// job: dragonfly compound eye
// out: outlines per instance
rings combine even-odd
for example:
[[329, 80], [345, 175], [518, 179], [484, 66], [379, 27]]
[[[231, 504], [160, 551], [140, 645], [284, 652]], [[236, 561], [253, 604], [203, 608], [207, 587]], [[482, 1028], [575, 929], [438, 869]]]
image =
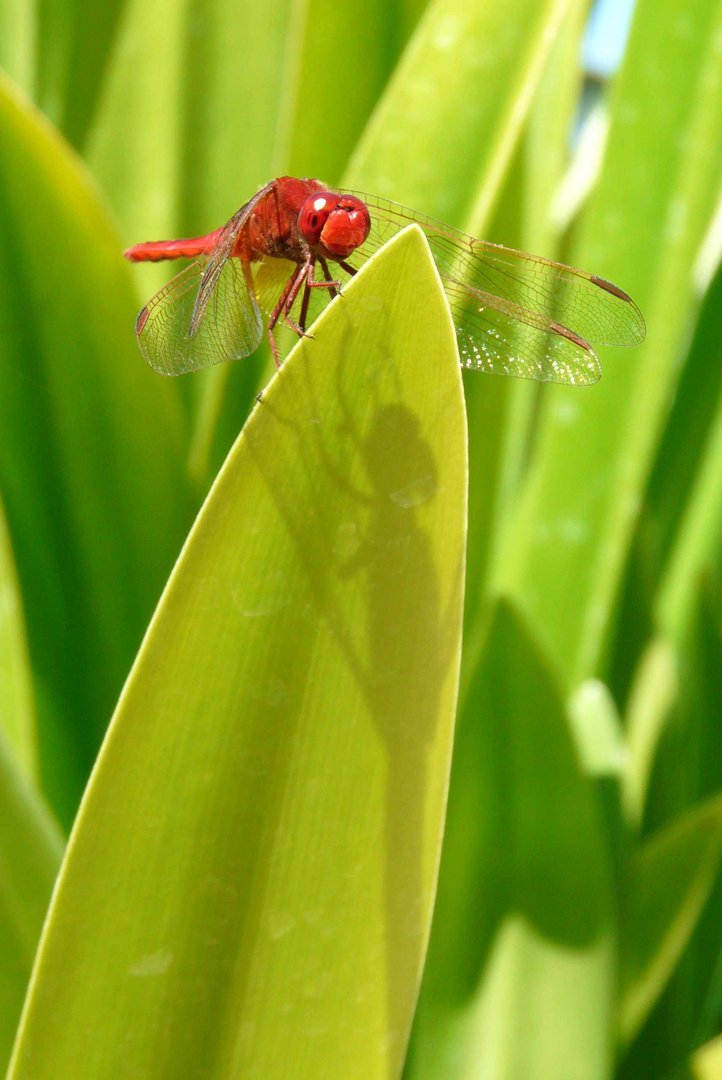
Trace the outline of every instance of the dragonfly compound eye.
[[362, 200], [354, 196], [337, 196], [335, 205], [334, 205], [321, 231], [320, 243], [330, 256], [340, 259], [345, 259], [357, 248], [362, 245], [368, 236], [370, 228], [370, 217], [368, 209]]
[[345, 259], [366, 240], [370, 227], [370, 214], [365, 204], [359, 197], [322, 191], [316, 193], [304, 202], [299, 213], [298, 222], [299, 231], [311, 248], [320, 247], [327, 257]]
[[298, 222], [299, 231], [304, 239], [312, 248], [319, 244], [322, 231], [338, 197], [329, 193], [319, 192], [307, 199], [303, 204], [299, 213]]

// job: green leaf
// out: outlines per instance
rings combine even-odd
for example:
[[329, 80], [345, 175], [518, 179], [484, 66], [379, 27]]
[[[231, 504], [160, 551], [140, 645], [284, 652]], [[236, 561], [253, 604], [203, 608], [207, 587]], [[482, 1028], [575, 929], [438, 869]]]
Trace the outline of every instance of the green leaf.
[[0, 504], [0, 726], [17, 763], [28, 778], [36, 778], [38, 765], [32, 678], [27, 647], [21, 597], [19, 591], [14, 562], [3, 509]]
[[[632, 760], [648, 758], [654, 764], [644, 797], [644, 818], [647, 828], [663, 828], [722, 789], [720, 706], [722, 699], [722, 639], [710, 608], [709, 578], [699, 587], [693, 609], [694, 617], [680, 647], [670, 654], [671, 666], [665, 671], [664, 655], [643, 667], [645, 685], [638, 677], [632, 700], [639, 704], [638, 719], [648, 723], [648, 746], [639, 738]], [[651, 1078], [666, 1075], [670, 1063], [688, 1058], [695, 1046], [717, 1033], [720, 1011], [720, 981], [722, 949], [722, 926], [719, 918], [722, 902], [722, 875], [718, 872], [711, 892], [692, 935], [652, 1012], [629, 1049], [629, 1070], [624, 1075], [636, 1078], [643, 1061]], [[639, 735], [645, 735], [645, 723], [639, 725]], [[656, 665], [659, 678], [653, 678]]]
[[[397, 53], [402, 44], [398, 0], [346, 0], [342, 5], [336, 0], [315, 0], [311, 3], [297, 4], [295, 33], [290, 37], [284, 86], [284, 99], [280, 106], [274, 166], [296, 176], [313, 176], [337, 186], [349, 157], [397, 59]], [[363, 78], [349, 68], [349, 49], [355, 56], [363, 57]], [[329, 105], [337, 99], [342, 87], [343, 107], [330, 110]]]
[[537, 90], [534, 95], [525, 137], [521, 144], [523, 156], [524, 184], [522, 204], [518, 214], [521, 226], [521, 242], [525, 249], [551, 257], [558, 242], [560, 225], [553, 213], [553, 199], [570, 160], [570, 132], [573, 128], [582, 85], [581, 60], [585, 27], [589, 11], [585, 0], [575, 0], [570, 5], [553, 43]]
[[623, 911], [622, 989], [620, 1030], [623, 1041], [628, 1042], [640, 1027], [666, 983], [687, 943], [715, 880], [722, 853], [722, 796], [718, 796], [684, 816], [644, 845], [629, 867], [628, 890]]
[[619, 778], [623, 775], [628, 763], [628, 752], [621, 722], [608, 688], [598, 680], [588, 680], [580, 685], [570, 702], [569, 709], [571, 729], [582, 765], [588, 776]]
[[[227, 19], [212, 20], [206, 11], [205, 33], [218, 36], [215, 65], [226, 65], [238, 80], [237, 48], [229, 48], [228, 23], [238, 21], [245, 25], [244, 35], [267, 43], [253, 55], [243, 76], [249, 84], [231, 94], [228, 89], [217, 96], [234, 110], [245, 95], [253, 100], [253, 113], [262, 98], [261, 123], [252, 118], [251, 132], [231, 118], [208, 142], [209, 150], [233, 137], [239, 144], [214, 171], [214, 181], [226, 199], [234, 191], [239, 205], [252, 195], [259, 184], [279, 175], [318, 177], [330, 185], [338, 185], [349, 154], [365, 124], [390, 71], [400, 46], [397, 3], [386, 0], [313, 0], [296, 0], [278, 26], [279, 45], [274, 42], [273, 22], [264, 9], [251, 2], [244, 11], [235, 1]], [[207, 376], [198, 411], [193, 441], [189, 454], [189, 471], [204, 480], [213, 459], [219, 465], [243, 421], [257, 388], [258, 364], [221, 367]], [[363, 76], [359, 77], [349, 69], [349, 50], [363, 58]], [[198, 134], [207, 137], [206, 128], [214, 129], [214, 108], [205, 110]], [[249, 177], [245, 164], [261, 158], [265, 154], [265, 175], [257, 167]], [[204, 183], [205, 166], [199, 162], [191, 190]], [[193, 95], [201, 99], [206, 92], [205, 78]], [[245, 138], [253, 140], [253, 155], [242, 149]], [[337, 101], [342, 87], [343, 108], [329, 106]], [[192, 147], [197, 143], [196, 133], [188, 133]], [[264, 347], [263, 359], [271, 360]]]
[[[720, 267], [709, 288], [700, 311], [699, 319], [689, 353], [669, 415], [646, 496], [647, 512], [651, 522], [644, 537], [648, 549], [652, 549], [656, 574], [660, 574], [675, 547], [683, 551], [687, 545], [677, 540], [685, 530], [701, 464], [709, 461], [709, 451], [715, 443], [715, 429], [719, 424], [722, 396], [722, 267]], [[707, 235], [712, 238], [719, 227], [713, 220]]]
[[661, 627], [676, 639], [680, 638], [687, 628], [693, 613], [692, 608], [696, 595], [696, 587], [706, 567], [717, 550], [722, 529], [722, 394], [697, 469], [675, 543], [671, 552], [664, 580], [659, 590], [657, 616]]
[[664, 1073], [668, 1080], [722, 1080], [722, 1036], [718, 1036], [700, 1047], [693, 1053], [689, 1061], [679, 1069], [675, 1069], [672, 1073]]
[[0, 67], [28, 94], [32, 94], [35, 86], [36, 64], [35, 36], [36, 22], [36, 0], [4, 0], [0, 7]]
[[[512, 166], [501, 193], [501, 200], [490, 222], [475, 220], [471, 225], [492, 240], [549, 257], [558, 255], [559, 229], [551, 214], [552, 196], [569, 156], [569, 134], [581, 79], [579, 59], [587, 3], [576, 0], [568, 6], [539, 79]], [[535, 412], [541, 388], [524, 380], [482, 380], [469, 373], [467, 380], [467, 402], [470, 419], [470, 459], [479, 463], [470, 475], [470, 544], [478, 555], [470, 564], [467, 582], [467, 622], [470, 632], [463, 670], [477, 662], [479, 638], [486, 610], [488, 577], [505, 537], [505, 523], [516, 507], [519, 488], [527, 468]], [[554, 37], [555, 10], [549, 9], [549, 34]], [[538, 39], [538, 49], [543, 55], [547, 50], [547, 36]], [[474, 619], [474, 600], [479, 604], [481, 618]]]
[[722, 1035], [695, 1051], [691, 1064], [691, 1070], [688, 1075], [691, 1080], [720, 1080], [722, 1076]]
[[418, 230], [404, 231], [360, 273], [317, 323], [314, 341], [303, 340], [258, 404], [214, 485], [164, 594], [124, 693], [80, 813], [40, 955], [12, 1076], [76, 1080], [79, 1058], [86, 1078], [118, 1075], [287, 1077], [290, 1061], [297, 1075], [368, 1080], [396, 1075], [401, 1067], [424, 954], [439, 855], [458, 679], [465, 526], [466, 456], [463, 401], [452, 327], [432, 261]]
[[591, 787], [579, 768], [559, 690], [550, 667], [512, 607], [503, 601], [495, 611], [481, 664], [460, 721], [454, 757], [447, 829], [430, 950], [417, 1019], [411, 1073], [412, 1080], [472, 1078], [519, 1080], [557, 1075], [560, 1061], [575, 1080], [607, 1077], [613, 1036], [614, 928], [609, 862]]
[[[464, 0], [436, 0], [428, 5], [352, 158], [344, 181], [347, 185], [401, 200], [413, 209], [480, 232], [487, 228], [557, 34], [576, 0], [512, 0], [505, 4], [470, 4]], [[475, 555], [469, 566], [468, 604], [471, 615], [486, 578], [504, 480], [503, 455], [509, 403], [514, 391], [508, 380], [480, 378], [472, 374], [467, 383], [467, 406], [470, 419], [470, 458], [476, 463], [470, 479], [470, 543]], [[478, 655], [477, 639], [467, 651]]]
[[37, 104], [75, 146], [82, 146], [96, 103], [106, 65], [127, 0], [104, 0], [99, 4], [94, 0], [42, 0], [36, 7], [36, 80], [35, 99]]
[[19, 770], [4, 736], [0, 731], [0, 957], [0, 1068], [4, 1069], [9, 1057], [41, 929], [62, 854], [62, 841], [58, 828], [26, 777]]
[[118, 217], [126, 244], [156, 237], [205, 233], [224, 223], [271, 176], [279, 110], [285, 84], [287, 47], [294, 50], [295, 0], [262, 6], [249, 0], [159, 0], [149, 7], [143, 0], [126, 0], [126, 15], [107, 69], [103, 91], [88, 139], [88, 158]]
[[[648, 336], [643, 347], [625, 355], [606, 353], [603, 383], [586, 393], [557, 389], [549, 393], [535, 464], [501, 560], [500, 580], [535, 621], [569, 685], [599, 668], [604, 659], [621, 578], [637, 514], [679, 372], [679, 351], [688, 330], [693, 295], [692, 272], [698, 249], [718, 197], [722, 152], [722, 52], [717, 48], [722, 27], [722, 10], [716, 0], [700, 0], [680, 21], [676, 0], [640, 0], [624, 68], [611, 105], [611, 127], [604, 169], [572, 261], [615, 282], [632, 293], [647, 316]], [[655, 182], [650, 185], [649, 162], [654, 162]]]
[[477, 229], [488, 220], [555, 37], [572, 0], [510, 0], [505, 4], [469, 4], [463, 0], [437, 0], [429, 5], [349, 165], [348, 184], [407, 202], [412, 207], [454, 223], [467, 222]]
[[181, 440], [180, 415], [173, 385], [156, 378], [140, 359], [133, 341], [134, 302], [115, 236], [84, 168], [37, 112], [21, 99], [7, 80], [0, 80], [0, 314], [0, 483], [19, 575], [38, 702], [41, 767], [49, 796], [63, 817], [73, 810], [114, 702], [185, 529], [186, 497], [179, 466]]
[[595, 678], [583, 682], [572, 696], [568, 705], [570, 727], [582, 768], [593, 783], [602, 815], [607, 844], [615, 877], [615, 888], [619, 888], [625, 877], [632, 839], [632, 835], [624, 810], [623, 798], [624, 784], [629, 767], [629, 749], [623, 725], [611, 693], [605, 684]]
[[629, 762], [624, 779], [624, 803], [629, 820], [639, 828], [642, 822], [652, 772], [659, 744], [679, 690], [676, 653], [666, 640], [659, 638], [651, 641], [641, 659], [631, 688], [626, 719], [629, 750]]
[[[125, 18], [107, 69], [102, 93], [87, 142], [87, 159], [116, 213], [125, 246], [145, 239], [205, 234], [223, 224], [268, 180], [286, 169], [286, 126], [292, 123], [301, 28], [308, 5], [304, 0], [286, 0], [266, 6], [253, 0], [157, 0], [150, 6], [143, 0], [126, 0]], [[204, 492], [211, 478], [210, 461], [222, 461], [258, 389], [259, 371], [263, 355], [242, 364], [223, 365], [183, 385], [195, 397], [188, 466], [190, 476]], [[145, 302], [174, 272], [172, 265], [133, 267], [137, 294]], [[322, 106], [325, 118], [329, 104], [303, 88], [308, 111]]]

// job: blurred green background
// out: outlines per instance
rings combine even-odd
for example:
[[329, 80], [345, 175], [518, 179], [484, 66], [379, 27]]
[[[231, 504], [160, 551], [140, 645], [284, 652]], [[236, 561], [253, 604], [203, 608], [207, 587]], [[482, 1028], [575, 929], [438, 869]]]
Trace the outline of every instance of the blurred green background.
[[[560, 0], [313, 0], [209, 0], [0, 0], [0, 799], [0, 1048], [8, 1059], [53, 880], [91, 768], [159, 597], [203, 499], [273, 368], [265, 347], [249, 360], [172, 382], [152, 374], [137, 352], [132, 328], [136, 310], [169, 275], [166, 267], [127, 267], [119, 253], [132, 242], [210, 232], [274, 175], [310, 176], [390, 197], [481, 236], [584, 267], [631, 292], [647, 317], [648, 339], [637, 350], [602, 350], [603, 380], [593, 388], [549, 387], [464, 372], [469, 435], [469, 514], [462, 664], [446, 828], [430, 945], [403, 1074], [411, 1080], [722, 1076], [722, 875], [722, 4], [717, 0], [637, 0], [628, 28], [626, 5]], [[76, 1013], [67, 1021], [79, 1056], [94, 1019]], [[350, 1076], [399, 1075], [368, 1047], [369, 1061]], [[184, 724], [184, 672], [174, 672], [173, 722]], [[328, 1076], [330, 1065], [312, 1062], [271, 1075]], [[128, 1072], [119, 1064], [105, 1075], [172, 1076], [171, 1066]], [[203, 1076], [257, 1075], [220, 1063]], [[75, 1074], [47, 1066], [54, 1077], [103, 1075], [79, 1064]], [[69, 958], [58, 980], [86, 979]], [[198, 641], [199, 668], [216, 644]]]

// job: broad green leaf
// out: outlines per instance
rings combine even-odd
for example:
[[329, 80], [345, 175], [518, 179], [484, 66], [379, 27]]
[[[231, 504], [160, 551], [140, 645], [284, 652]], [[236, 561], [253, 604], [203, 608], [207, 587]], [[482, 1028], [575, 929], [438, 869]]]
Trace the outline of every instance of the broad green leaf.
[[[647, 315], [647, 342], [631, 354], [606, 353], [605, 377], [599, 387], [573, 395], [563, 389], [550, 391], [538, 456], [509, 541], [504, 546], [499, 577], [535, 622], [561, 668], [569, 687], [603, 663], [622, 572], [641, 498], [678, 375], [678, 355], [688, 329], [693, 296], [692, 271], [700, 243], [717, 198], [722, 157], [722, 10], [717, 0], [700, 0], [679, 19], [676, 0], [640, 0], [624, 67], [611, 106], [611, 129], [604, 169], [572, 260], [629, 290]], [[654, 184], [650, 184], [650, 162], [654, 162]]]
[[4, 0], [0, 5], [0, 69], [4, 70], [27, 94], [32, 94], [35, 86], [36, 62], [35, 38], [37, 14], [37, 0]]
[[[107, 70], [104, 87], [87, 141], [87, 157], [120, 223], [124, 246], [147, 239], [206, 234], [228, 220], [262, 185], [285, 168], [286, 141], [282, 133], [288, 123], [299, 60], [299, 29], [314, 7], [303, 0], [286, 0], [266, 6], [247, 0], [126, 0], [125, 14]], [[184, 390], [195, 397], [187, 471], [202, 491], [208, 486], [210, 462], [223, 459], [258, 389], [259, 372], [264, 355], [239, 365], [222, 365], [185, 384]], [[177, 264], [134, 267], [139, 306], [176, 272]], [[304, 88], [311, 109], [317, 99]]]
[[642, 821], [653, 766], [661, 737], [679, 689], [676, 654], [667, 641], [660, 638], [652, 641], [641, 658], [631, 690], [626, 719], [629, 749], [629, 763], [625, 774], [624, 801], [629, 820], [639, 828]]
[[683, 634], [691, 617], [698, 581], [719, 546], [719, 539], [722, 532], [722, 393], [705, 448], [699, 464], [683, 519], [679, 527], [677, 539], [671, 552], [664, 579], [659, 592], [657, 614], [661, 628], [677, 639]]
[[247, 0], [211, 0], [200, 5], [196, 0], [159, 0], [150, 6], [140, 0], [127, 0], [124, 18], [108, 68], [103, 92], [89, 136], [88, 159], [118, 215], [125, 244], [166, 236], [205, 233], [224, 223], [271, 175], [278, 110], [284, 83], [284, 62], [287, 38], [295, 24], [291, 13], [300, 0], [289, 0], [262, 7]]
[[[398, 199], [410, 207], [483, 234], [487, 229], [513, 154], [521, 135], [557, 34], [575, 0], [511, 0], [506, 4], [470, 4], [463, 0], [436, 0], [428, 5], [350, 163], [345, 182], [350, 186]], [[470, 459], [476, 463], [470, 477], [470, 544], [475, 556], [471, 563], [468, 595], [470, 622], [486, 577], [504, 479], [503, 458], [508, 411], [513, 389], [506, 380], [471, 374], [466, 384], [470, 434]], [[481, 629], [475, 626], [476, 637], [466, 652], [477, 657]]]
[[58, 828], [27, 778], [21, 774], [4, 734], [0, 731], [0, 1069], [4, 1070], [9, 1057], [43, 922], [62, 854], [62, 841]]
[[575, 1080], [607, 1077], [613, 1036], [614, 928], [609, 866], [592, 789], [580, 770], [554, 674], [512, 607], [502, 601], [493, 618], [481, 664], [460, 721], [453, 766], [447, 829], [430, 950], [417, 1019], [410, 1075], [414, 1080], [526, 1079], [556, 1075], [560, 1061]]
[[693, 1057], [689, 1074], [689, 1080], [722, 1080], [722, 1035], [718, 1037], [696, 1051]]
[[73, 809], [127, 669], [185, 531], [185, 495], [179, 468], [180, 418], [172, 385], [156, 378], [138, 356], [133, 339], [134, 307], [127, 270], [121, 263], [117, 241], [84, 168], [43, 119], [4, 80], [0, 82], [0, 374], [0, 483], [19, 575], [38, 705], [41, 772], [54, 808], [64, 817]]
[[[338, 185], [347, 161], [389, 76], [402, 43], [401, 18], [396, 0], [347, 0], [342, 5], [335, 0], [306, 0], [295, 7], [296, 31], [290, 36], [284, 81], [284, 97], [279, 110], [274, 169], [295, 176], [316, 176], [332, 185]], [[362, 73], [349, 64], [350, 52], [364, 61]]]
[[32, 678], [27, 647], [21, 597], [19, 591], [14, 562], [3, 509], [0, 504], [0, 727], [17, 764], [28, 778], [36, 779], [38, 765]]
[[620, 719], [608, 688], [598, 680], [588, 680], [582, 683], [570, 701], [569, 709], [571, 728], [581, 763], [587, 775], [592, 776], [620, 778], [628, 766], [628, 752]]
[[[663, 636], [682, 656], [683, 667], [703, 645], [696, 626], [700, 586], [710, 574], [722, 522], [718, 525], [722, 421], [722, 273], [720, 269], [704, 299], [697, 324], [640, 509], [631, 555], [625, 573], [619, 610], [615, 617], [623, 631], [614, 650], [614, 665], [623, 682], [627, 682], [650, 637]], [[686, 806], [722, 786], [722, 773], [688, 795], [682, 804]], [[684, 707], [695, 728], [701, 726], [697, 703]], [[717, 231], [722, 240], [722, 202], [720, 211], [708, 230], [708, 237]], [[673, 790], [680, 791], [676, 776], [681, 759], [676, 755], [669, 778]], [[670, 819], [669, 807], [656, 816], [660, 823]], [[716, 748], [704, 753], [710, 763], [718, 757]], [[680, 808], [678, 799], [670, 811], [673, 817]], [[648, 688], [654, 697], [653, 675]], [[717, 727], [716, 706], [713, 729]]]
[[[336, 0], [298, 0], [289, 6], [287, 25], [278, 24], [284, 35], [283, 45], [273, 49], [271, 42], [259, 54], [248, 92], [255, 104], [261, 93], [266, 100], [263, 125], [253, 133], [255, 152], [265, 147], [265, 176], [253, 175], [244, 194], [240, 187], [244, 173], [239, 170], [236, 151], [230, 167], [217, 170], [219, 194], [224, 184], [227, 193], [236, 192], [239, 203], [251, 196], [259, 183], [280, 175], [319, 177], [329, 185], [338, 185], [348, 157], [384, 85], [402, 42], [397, 3], [384, 0], [346, 0], [340, 6]], [[247, 412], [252, 379], [258, 379], [258, 365], [225, 366], [209, 374], [200, 403], [189, 458], [189, 472], [202, 480], [213, 462], [220, 465]], [[218, 23], [218, 58], [236, 72], [236, 51], [226, 53], [228, 36], [223, 22]], [[256, 11], [264, 21], [267, 16], [253, 4], [246, 15], [235, 3], [228, 18], [252, 23]], [[349, 50], [364, 59], [361, 74], [349, 68]], [[214, 136], [218, 142], [229, 137], [223, 129]], [[343, 107], [336, 107], [342, 92]]]
[[463, 400], [452, 328], [428, 249], [416, 229], [404, 232], [361, 272], [317, 324], [314, 341], [303, 341], [263, 396], [222, 469], [182, 553], [133, 668], [79, 815], [36, 970], [12, 1076], [75, 1080], [80, 1058], [85, 1079], [117, 1075], [287, 1078], [290, 1061], [297, 1077], [367, 1079], [398, 1076], [418, 986], [438, 865], [458, 676], [465, 529], [466, 457]]
[[[674, 702], [655, 740], [654, 765], [644, 804], [645, 827], [661, 830], [722, 789], [722, 733], [719, 720], [722, 697], [722, 638], [714, 622], [708, 578], [700, 583], [692, 621], [676, 651], [672, 689]], [[685, 1060], [696, 1046], [717, 1033], [720, 1010], [720, 958], [722, 954], [722, 926], [718, 915], [722, 907], [722, 875], [718, 874], [690, 940], [649, 1017], [628, 1050], [629, 1065], [623, 1080], [635, 1080], [644, 1063], [651, 1078], [666, 1074], [670, 1063]], [[651, 667], [646, 678], [653, 709], [655, 695], [664, 700], [666, 676], [661, 665], [659, 685], [655, 684]]]
[[570, 138], [582, 84], [581, 56], [583, 35], [588, 11], [586, 0], [575, 0], [569, 5], [549, 53], [538, 88], [534, 94], [525, 136], [521, 144], [523, 160], [524, 183], [522, 201], [518, 216], [521, 226], [521, 241], [526, 249], [552, 257], [559, 238], [559, 224], [553, 217], [553, 200], [570, 160]]
[[720, 268], [704, 299], [697, 327], [668, 419], [646, 495], [646, 504], [649, 521], [644, 537], [646, 553], [652, 557], [652, 571], [657, 575], [662, 573], [685, 520], [698, 477], [700, 467], [714, 441], [715, 425], [719, 423], [720, 401], [722, 397], [722, 268]]
[[599, 680], [591, 679], [582, 683], [570, 699], [568, 708], [570, 728], [583, 771], [592, 780], [600, 807], [617, 888], [624, 879], [632, 837], [624, 811], [623, 800], [624, 783], [629, 767], [629, 749], [621, 719], [608, 687]]
[[718, 1036], [698, 1048], [691, 1056], [689, 1061], [683, 1066], [668, 1074], [670, 1080], [722, 1080], [722, 1036]]
[[552, 45], [571, 0], [511, 0], [506, 4], [470, 4], [457, 0], [436, 0], [430, 3], [350, 163], [347, 181], [353, 186], [396, 199], [455, 224], [466, 222], [476, 229], [487, 223]]
[[[549, 257], [558, 257], [559, 229], [552, 217], [552, 199], [569, 159], [569, 136], [581, 81], [580, 57], [581, 36], [587, 11], [586, 0], [577, 0], [569, 5], [548, 56], [532, 101], [524, 132], [517, 149], [514, 166], [502, 192], [502, 198], [488, 232], [489, 239]], [[470, 449], [476, 461], [475, 439], [480, 439], [478, 459], [483, 460], [485, 443], [502, 418], [497, 501], [488, 513], [484, 509], [490, 488], [488, 470], [471, 471], [470, 484], [471, 497], [470, 538], [475, 539], [478, 531], [481, 551], [490, 548], [487, 558], [478, 558], [478, 579], [471, 568], [467, 584], [467, 613], [475, 597], [483, 605], [490, 566], [499, 556], [498, 549], [504, 538], [504, 522], [515, 507], [519, 489], [528, 465], [534, 415], [540, 392], [539, 386], [520, 380], [488, 388], [470, 379], [468, 399], [472, 402], [474, 419], [470, 432]], [[500, 415], [494, 399], [503, 397], [506, 407]], [[514, 191], [509, 197], [510, 181]], [[547, 47], [543, 39], [539, 48]]]
[[[471, 215], [475, 227], [481, 227], [490, 213], [557, 30], [572, 0], [545, 0], [540, 11], [534, 0], [514, 0], [513, 6], [469, 5], [461, 0], [438, 0], [428, 6], [375, 112], [345, 174], [344, 184], [407, 201], [410, 206], [459, 222]], [[346, 156], [352, 128], [356, 128], [361, 110], [370, 104], [396, 43], [390, 47], [381, 30], [392, 22], [389, 6], [347, 4], [324, 17], [332, 4], [297, 3], [292, 10], [287, 52], [279, 82], [283, 89], [279, 110], [279, 140], [274, 151], [274, 174], [290, 165], [295, 172], [319, 174], [327, 162], [339, 169], [339, 147]], [[222, 371], [214, 380], [192, 452], [193, 472], [201, 473], [222, 398], [232, 397], [225, 385], [228, 375]], [[364, 54], [363, 72], [357, 73], [349, 63], [349, 40]], [[334, 93], [341, 94], [343, 121], [335, 120], [327, 105]], [[114, 146], [118, 124], [109, 126], [106, 139]], [[489, 394], [504, 394], [503, 384]], [[493, 456], [494, 444], [482, 451]], [[333, 22], [333, 37], [324, 23]], [[348, 28], [357, 12], [353, 33]], [[345, 34], [345, 46], [341, 44], [339, 30]], [[269, 79], [266, 67], [259, 79]], [[330, 60], [319, 57], [330, 50]], [[314, 141], [323, 145], [314, 153]], [[494, 431], [486, 438], [493, 444]]]
[[[651, 782], [645, 803], [645, 823], [654, 828], [664, 827], [722, 789], [720, 706], [722, 699], [722, 638], [714, 620], [708, 579], [701, 582], [691, 623], [678, 650], [676, 700], [658, 742]], [[662, 1074], [670, 1061], [680, 1061], [689, 1056], [695, 1046], [717, 1033], [720, 1010], [720, 958], [722, 954], [722, 926], [718, 915], [722, 907], [722, 875], [717, 874], [710, 896], [695, 927], [694, 932], [649, 1019], [630, 1049], [631, 1077], [640, 1060], [649, 1061], [655, 1076]]]
[[41, 0], [37, 3], [36, 26], [36, 76], [35, 101], [51, 120], [75, 146], [82, 147], [105, 73], [106, 65], [127, 0], [103, 0], [102, 4], [93, 0]]
[[718, 796], [692, 811], [646, 843], [630, 864], [627, 895], [623, 907], [622, 988], [620, 1031], [623, 1041], [628, 1042], [638, 1029], [666, 983], [688, 940], [711, 889], [719, 868], [722, 851], [722, 796]]
[[667, 426], [647, 495], [658, 569], [663, 578], [655, 598], [655, 618], [662, 630], [678, 643], [689, 636], [689, 624], [699, 597], [699, 583], [711, 566], [718, 551], [722, 519], [719, 514], [722, 474], [722, 275], [721, 268], [713, 281], [705, 301], [678, 393]]
[[428, 5], [429, 0], [397, 0], [398, 15], [399, 21], [399, 34], [405, 38], [411, 35], [415, 29], [424, 11]]

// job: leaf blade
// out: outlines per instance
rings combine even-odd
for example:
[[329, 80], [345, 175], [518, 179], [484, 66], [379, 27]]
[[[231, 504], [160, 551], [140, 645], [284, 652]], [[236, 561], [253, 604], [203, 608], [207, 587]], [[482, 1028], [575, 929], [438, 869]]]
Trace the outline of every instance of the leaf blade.
[[[88, 1021], [96, 1032], [84, 1062], [87, 1077], [112, 1074], [121, 1052], [125, 1068], [170, 1074], [213, 1066], [219, 1074], [285, 1076], [289, 1057], [318, 1076], [382, 1077], [400, 1067], [424, 950], [437, 864], [458, 676], [466, 477], [463, 410], [453, 332], [427, 251], [414, 229], [367, 266], [317, 323], [315, 342], [303, 342], [264, 396], [216, 482], [166, 591], [128, 684], [81, 812], [45, 941], [12, 1075], [71, 1077]], [[76, 980], [61, 1021], [54, 1000], [58, 974], [78, 967], [95, 972], [92, 980]], [[88, 936], [87, 914], [105, 896], [97, 932]], [[161, 1012], [169, 1040], [156, 1037]]]

